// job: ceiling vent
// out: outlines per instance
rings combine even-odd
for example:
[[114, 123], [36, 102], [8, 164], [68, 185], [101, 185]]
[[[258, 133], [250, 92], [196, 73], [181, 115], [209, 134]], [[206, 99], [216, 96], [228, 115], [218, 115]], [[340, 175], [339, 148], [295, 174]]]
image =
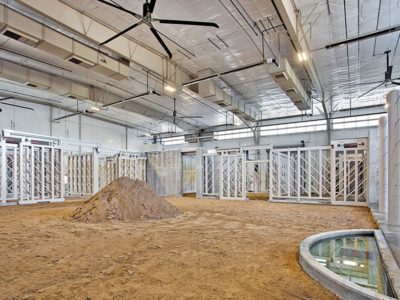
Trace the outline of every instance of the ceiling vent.
[[286, 73], [285, 72], [281, 72], [281, 73], [274, 74], [273, 76], [275, 80], [275, 81], [280, 82], [289, 80], [288, 79], [288, 77]]
[[68, 61], [81, 66], [88, 69], [93, 67], [94, 65], [95, 64], [91, 62], [75, 55], [73, 55], [66, 59], [68, 60]]
[[7, 28], [3, 29], [2, 34], [8, 37], [13, 39], [30, 46], [34, 46], [38, 44], [39, 42], [40, 41], [34, 38], [15, 29], [9, 27], [5, 27]]
[[268, 65], [268, 71], [274, 80], [278, 85], [286, 94], [298, 109], [302, 111], [307, 110], [311, 108], [311, 102], [309, 97], [300, 81], [286, 58], [282, 57], [280, 60], [278, 68], [272, 64]]

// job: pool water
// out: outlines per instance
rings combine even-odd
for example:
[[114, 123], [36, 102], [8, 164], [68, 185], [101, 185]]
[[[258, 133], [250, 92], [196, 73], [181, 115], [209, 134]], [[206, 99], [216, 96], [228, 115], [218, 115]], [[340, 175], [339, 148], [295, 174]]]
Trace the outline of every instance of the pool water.
[[323, 240], [312, 246], [311, 253], [317, 261], [330, 270], [344, 278], [363, 287], [394, 298], [394, 294], [386, 275], [375, 238], [372, 236], [349, 236]]

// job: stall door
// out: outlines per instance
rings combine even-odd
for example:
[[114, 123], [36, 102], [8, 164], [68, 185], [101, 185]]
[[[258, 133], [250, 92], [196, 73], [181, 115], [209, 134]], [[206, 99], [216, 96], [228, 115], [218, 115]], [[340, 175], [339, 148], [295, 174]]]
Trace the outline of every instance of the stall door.
[[245, 200], [246, 196], [246, 167], [245, 158], [243, 154], [223, 154], [220, 158], [220, 198], [222, 199]]
[[196, 156], [194, 155], [183, 155], [182, 157], [183, 169], [183, 193], [186, 194], [191, 193], [195, 193], [196, 191], [196, 177], [197, 179], [196, 172]]
[[335, 149], [333, 153], [334, 161], [335, 163], [333, 172], [332, 189], [333, 192], [332, 203], [346, 205], [362, 205], [360, 206], [368, 205], [368, 160], [367, 149], [364, 147], [356, 147], [350, 148], [339, 149]]

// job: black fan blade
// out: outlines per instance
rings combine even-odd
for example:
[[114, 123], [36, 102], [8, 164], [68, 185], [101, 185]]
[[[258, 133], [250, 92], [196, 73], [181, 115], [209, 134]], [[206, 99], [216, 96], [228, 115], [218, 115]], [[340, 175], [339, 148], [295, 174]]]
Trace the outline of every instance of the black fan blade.
[[170, 50], [169, 50], [167, 46], [159, 35], [157, 31], [152, 27], [150, 27], [150, 29], [155, 37], [156, 37], [158, 41], [167, 53], [170, 59], [172, 58], [172, 54]]
[[101, 45], [102, 45], [106, 44], [122, 35], [136, 27], [142, 23], [143, 22], [139, 22], [129, 27], [122, 31], [105, 41], [100, 44]]
[[156, 0], [151, 0], [149, 7], [151, 13], [153, 13], [156, 3]]
[[101, 0], [96, 0], [104, 4], [112, 7], [125, 12], [139, 18], [141, 18], [141, 15], [138, 14], [134, 12], [128, 10], [121, 6], [120, 5], [111, 3], [107, 1]]
[[6, 105], [18, 108], [20, 108], [34, 111], [34, 109], [32, 108], [18, 105], [6, 103], [1, 103], [1, 105]]
[[157, 21], [161, 23], [168, 24], [188, 25], [199, 26], [207, 26], [212, 27], [219, 28], [219, 25], [215, 23], [211, 22], [202, 22], [194, 21], [178, 20], [160, 19], [154, 19], [154, 21]]
[[391, 83], [396, 85], [400, 85], [400, 83], [393, 81], [391, 81]]
[[378, 88], [387, 82], [384, 81], [383, 82], [379, 84], [380, 85], [374, 87], [361, 95], [356, 98], [360, 98], [366, 95], [374, 90]]

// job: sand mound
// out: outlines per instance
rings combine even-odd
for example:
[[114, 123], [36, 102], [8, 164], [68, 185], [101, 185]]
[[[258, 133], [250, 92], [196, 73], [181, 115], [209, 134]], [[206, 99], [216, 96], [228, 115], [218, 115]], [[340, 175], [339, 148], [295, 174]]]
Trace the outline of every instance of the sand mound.
[[161, 197], [157, 195], [153, 189], [145, 181], [130, 179], [126, 177], [121, 177], [112, 182], [86, 201], [72, 213], [72, 218], [78, 221], [89, 222], [101, 222], [111, 220], [128, 221], [142, 219], [159, 219], [178, 216], [179, 210]]

